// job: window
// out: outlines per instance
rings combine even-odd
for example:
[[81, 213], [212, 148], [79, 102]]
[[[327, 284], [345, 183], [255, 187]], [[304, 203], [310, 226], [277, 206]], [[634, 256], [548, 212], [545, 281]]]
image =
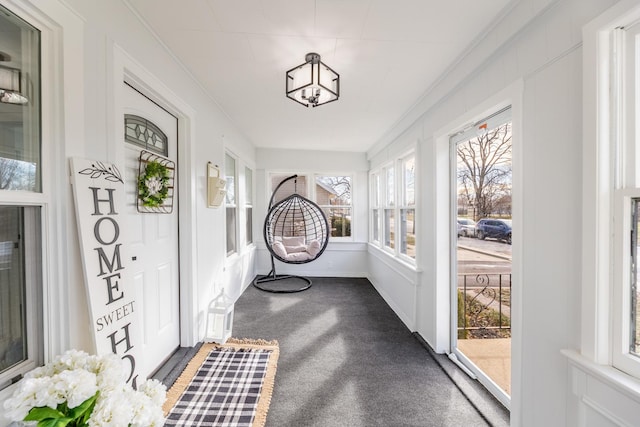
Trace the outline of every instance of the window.
[[384, 246], [391, 249], [395, 248], [395, 222], [394, 215], [395, 211], [394, 204], [395, 206], [394, 195], [394, 168], [392, 164], [384, 169], [386, 178], [385, 187], [384, 210]]
[[401, 160], [402, 180], [402, 199], [400, 209], [400, 253], [409, 257], [415, 259], [415, 167], [415, 157], [413, 154]]
[[371, 190], [370, 194], [371, 206], [371, 219], [371, 233], [370, 238], [372, 242], [377, 243], [380, 241], [380, 219], [379, 210], [380, 178], [379, 173], [372, 173], [370, 176]]
[[416, 162], [415, 153], [411, 152], [396, 158], [393, 162], [370, 172], [370, 208], [371, 216], [370, 241], [390, 253], [411, 263], [415, 263], [416, 249]]
[[351, 176], [338, 176], [318, 175], [315, 179], [315, 199], [316, 203], [324, 212], [328, 220], [331, 232], [330, 236], [334, 238], [339, 237], [351, 237], [352, 221], [352, 180]]
[[296, 193], [308, 199], [307, 184], [307, 177], [304, 175], [298, 175], [297, 178], [290, 180], [285, 183], [279, 188], [278, 187], [284, 180], [294, 175], [293, 173], [291, 174], [270, 174], [271, 186], [271, 192], [277, 191], [273, 198], [272, 204], [275, 205], [287, 197], [295, 193]]
[[613, 321], [614, 327], [613, 340], [614, 350], [612, 356], [614, 366], [628, 373], [640, 378], [640, 288], [638, 284], [640, 270], [637, 265], [640, 261], [638, 247], [640, 243], [640, 162], [638, 155], [640, 148], [640, 135], [637, 130], [640, 123], [640, 86], [640, 23], [615, 30], [617, 40], [622, 44], [619, 56], [613, 60], [613, 71], [621, 79], [614, 79], [612, 98], [621, 101], [621, 110], [614, 112], [614, 121], [618, 120], [619, 127], [614, 124], [614, 138], [617, 142], [619, 157], [615, 166], [616, 172], [614, 182], [616, 201], [613, 211], [615, 228], [614, 232], [615, 238], [614, 259], [622, 260], [616, 266], [614, 286]]
[[246, 245], [253, 243], [253, 228], [252, 224], [253, 218], [252, 212], [253, 208], [253, 172], [249, 167], [245, 167], [245, 209], [245, 235]]
[[236, 188], [236, 159], [227, 153], [225, 156], [225, 168], [226, 190], [225, 200], [226, 208], [226, 242], [227, 256], [237, 252], [237, 219], [238, 215], [237, 211]]
[[[38, 197], [25, 196], [25, 192], [37, 195], [42, 192], [40, 84], [40, 32], [0, 5], [0, 54], [3, 58], [0, 67], [0, 112], [3, 118], [0, 122], [0, 204], [0, 389], [5, 388], [20, 376], [43, 362], [42, 277], [42, 267], [41, 204]], [[24, 203], [25, 198], [29, 199], [28, 204]]]

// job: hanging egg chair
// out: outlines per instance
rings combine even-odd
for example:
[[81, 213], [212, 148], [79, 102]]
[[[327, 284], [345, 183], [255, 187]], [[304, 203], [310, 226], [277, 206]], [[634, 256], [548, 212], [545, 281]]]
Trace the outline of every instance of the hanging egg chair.
[[[286, 264], [304, 264], [315, 260], [325, 251], [329, 238], [329, 227], [327, 219], [323, 211], [317, 204], [295, 192], [274, 205], [273, 201], [277, 192], [283, 184], [290, 180], [297, 179], [297, 174], [285, 179], [277, 186], [272, 195], [269, 204], [269, 210], [265, 219], [263, 231], [265, 244], [271, 255], [271, 272], [264, 276], [258, 276], [253, 283], [255, 287], [264, 291], [278, 293], [287, 293], [298, 292], [308, 289], [312, 283], [310, 279], [306, 277], [291, 275], [280, 275], [276, 274], [274, 258]], [[280, 281], [286, 279], [301, 282], [303, 286], [290, 289], [281, 289], [265, 286], [265, 283]]]

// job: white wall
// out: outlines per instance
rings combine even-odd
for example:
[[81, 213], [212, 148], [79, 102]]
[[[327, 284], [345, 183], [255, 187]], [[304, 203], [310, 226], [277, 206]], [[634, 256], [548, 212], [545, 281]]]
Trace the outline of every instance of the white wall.
[[[449, 228], [440, 211], [442, 180], [443, 161], [446, 169], [448, 153], [438, 149], [437, 142], [442, 132], [452, 131], [487, 108], [487, 101], [520, 81], [522, 101], [515, 107], [519, 112], [519, 138], [513, 138], [520, 161], [514, 168], [514, 268], [514, 309], [520, 311], [515, 314], [513, 344], [512, 411], [511, 424], [525, 426], [562, 425], [575, 418], [567, 410], [568, 360], [559, 352], [565, 348], [578, 349], [580, 344], [581, 206], [582, 147], [581, 122], [582, 26], [616, 1], [609, 0], [570, 0], [544, 1], [524, 0], [516, 3], [502, 21], [490, 26], [485, 34], [467, 53], [368, 154], [372, 165], [379, 165], [397, 147], [405, 146], [413, 135], [419, 135], [421, 152], [419, 163], [423, 199], [418, 217], [426, 224], [419, 232], [418, 241], [424, 244], [417, 266], [424, 272], [417, 286], [413, 286], [411, 277], [403, 277], [381, 263], [370, 270], [372, 282], [382, 282], [394, 275], [401, 283], [385, 291], [390, 305], [409, 311], [407, 301], [415, 294], [418, 301], [414, 318], [404, 321], [411, 327], [411, 320], [416, 323], [415, 329], [436, 349], [443, 351], [448, 348], [448, 313], [442, 310], [443, 294], [441, 276], [448, 276], [448, 246], [442, 254], [441, 230]], [[372, 252], [369, 263], [374, 263], [378, 255]]]
[[266, 215], [271, 192], [268, 177], [269, 173], [298, 174], [307, 174], [311, 177], [315, 174], [348, 174], [353, 176], [352, 201], [353, 205], [352, 228], [353, 240], [334, 242], [330, 241], [322, 256], [312, 262], [304, 264], [286, 264], [275, 260], [277, 274], [290, 274], [323, 277], [365, 277], [367, 273], [367, 258], [366, 254], [368, 193], [368, 163], [364, 153], [299, 150], [289, 150], [258, 148], [256, 152], [257, 171], [256, 206], [254, 217], [254, 233], [258, 248], [257, 261], [257, 274], [267, 274], [271, 268], [269, 253], [265, 247], [263, 235], [264, 219]]

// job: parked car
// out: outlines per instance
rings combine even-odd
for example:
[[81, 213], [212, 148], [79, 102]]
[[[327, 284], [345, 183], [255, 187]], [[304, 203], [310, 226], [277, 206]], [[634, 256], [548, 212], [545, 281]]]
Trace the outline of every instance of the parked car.
[[458, 235], [466, 237], [476, 237], [476, 222], [470, 219], [466, 218], [457, 218], [458, 228]]
[[512, 235], [512, 229], [511, 220], [485, 218], [478, 221], [476, 225], [476, 234], [479, 239], [491, 238], [503, 241], [511, 245]]

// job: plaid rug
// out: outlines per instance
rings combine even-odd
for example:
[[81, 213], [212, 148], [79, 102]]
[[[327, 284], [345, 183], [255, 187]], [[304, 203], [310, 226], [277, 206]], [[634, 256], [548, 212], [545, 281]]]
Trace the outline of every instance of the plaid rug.
[[222, 346], [215, 344], [204, 344], [185, 369], [180, 377], [168, 392], [165, 407], [166, 421], [164, 426], [194, 426], [211, 427], [215, 426], [240, 427], [259, 427], [264, 425], [272, 391], [278, 354], [278, 347], [276, 342], [237, 340], [232, 339]]

